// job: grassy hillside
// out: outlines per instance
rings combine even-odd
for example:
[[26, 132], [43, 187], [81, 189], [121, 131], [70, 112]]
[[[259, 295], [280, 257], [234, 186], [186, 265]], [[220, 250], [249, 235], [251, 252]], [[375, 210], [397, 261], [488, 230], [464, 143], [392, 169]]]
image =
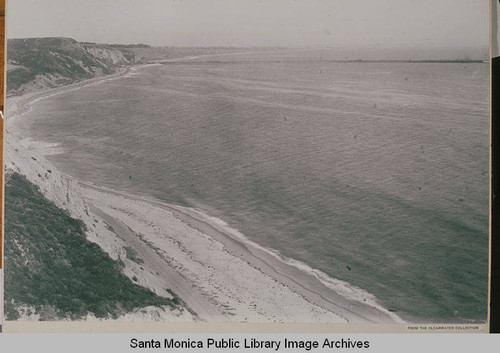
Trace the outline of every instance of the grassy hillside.
[[8, 41], [8, 63], [7, 86], [8, 94], [22, 94], [26, 89], [25, 84], [34, 83], [38, 88], [53, 87], [70, 83], [76, 81], [90, 78], [115, 72], [116, 67], [134, 62], [134, 53], [124, 48], [115, 48], [111, 46], [88, 43], [81, 43], [69, 38], [30, 38], [26, 39], [12, 39]]
[[123, 264], [113, 260], [96, 244], [89, 242], [85, 236], [85, 227], [82, 221], [74, 219], [46, 199], [35, 185], [19, 174], [14, 173], [7, 176], [5, 197], [8, 206], [5, 211], [5, 315], [7, 320], [14, 320], [20, 317], [19, 307], [24, 305], [34, 308], [36, 313], [41, 315], [41, 320], [53, 320], [62, 318], [79, 319], [92, 312], [96, 317], [114, 317], [140, 307], [167, 305], [174, 307], [181, 304], [178, 299], [169, 299], [158, 296], [148, 289], [135, 284], [121, 272]]
[[221, 47], [211, 48], [154, 47], [144, 44], [102, 44], [86, 42], [78, 42], [70, 38], [52, 37], [42, 38], [8, 39], [7, 95], [11, 96], [46, 88], [50, 88], [69, 84], [73, 82], [114, 73], [119, 66], [193, 56], [230, 53], [248, 51], [244, 48], [225, 48]]

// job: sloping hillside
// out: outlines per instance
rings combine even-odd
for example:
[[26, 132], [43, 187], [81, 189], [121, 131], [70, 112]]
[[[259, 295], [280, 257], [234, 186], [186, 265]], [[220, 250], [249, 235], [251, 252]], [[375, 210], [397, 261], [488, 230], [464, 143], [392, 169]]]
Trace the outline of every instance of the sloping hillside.
[[51, 88], [68, 84], [87, 79], [115, 73], [120, 66], [200, 56], [246, 52], [249, 48], [193, 48], [171, 47], [151, 47], [145, 44], [102, 44], [86, 42], [79, 42], [71, 38], [53, 37], [39, 38], [13, 39], [8, 40], [7, 91], [7, 96], [13, 96], [46, 88]]
[[8, 41], [8, 58], [7, 91], [8, 95], [17, 95], [38, 89], [55, 87], [81, 80], [114, 73], [119, 66], [130, 64], [135, 61], [133, 52], [124, 48], [117, 48], [107, 45], [88, 43], [81, 43], [69, 38], [29, 38], [27, 39], [12, 39]]
[[22, 315], [38, 315], [40, 320], [73, 319], [81, 319], [90, 314], [98, 318], [114, 318], [138, 308], [153, 306], [182, 307], [181, 302], [175, 296], [171, 299], [158, 296], [150, 290], [134, 283], [122, 273], [123, 262], [112, 260], [98, 245], [87, 240], [85, 234], [85, 226], [83, 222], [73, 218], [45, 198], [36, 186], [18, 173], [9, 173], [6, 179], [6, 197], [9, 205], [6, 209], [5, 238], [5, 313], [7, 320], [16, 320]]

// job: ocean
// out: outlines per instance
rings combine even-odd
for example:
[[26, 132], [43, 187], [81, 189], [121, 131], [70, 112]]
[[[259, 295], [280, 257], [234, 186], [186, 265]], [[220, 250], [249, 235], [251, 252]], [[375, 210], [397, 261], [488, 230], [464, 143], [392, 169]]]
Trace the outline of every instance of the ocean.
[[381, 305], [406, 320], [418, 322], [485, 322], [487, 313], [488, 252], [488, 161], [489, 155], [488, 64], [474, 63], [340, 62], [300, 59], [249, 60], [247, 55], [244, 60], [198, 60], [137, 67], [122, 77], [50, 97], [34, 104], [34, 110], [23, 118], [25, 136], [57, 146], [48, 158], [61, 170], [77, 178], [112, 188], [197, 208], [224, 221], [258, 244], [373, 294]]

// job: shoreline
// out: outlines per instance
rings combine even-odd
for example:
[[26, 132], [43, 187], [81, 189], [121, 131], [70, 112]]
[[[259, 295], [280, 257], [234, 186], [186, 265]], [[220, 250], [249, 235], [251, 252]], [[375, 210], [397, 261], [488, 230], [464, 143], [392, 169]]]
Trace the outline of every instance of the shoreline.
[[[73, 217], [82, 219], [90, 230], [88, 239], [97, 243], [115, 259], [124, 259], [125, 247], [130, 246], [147, 261], [143, 266], [127, 260], [125, 272], [129, 277], [138, 276], [140, 284], [153, 289], [156, 293], [166, 296], [165, 285], [179, 295], [201, 320], [214, 321], [266, 321], [291, 322], [404, 323], [399, 317], [380, 307], [369, 296], [358, 300], [349, 299], [330, 288], [320, 279], [323, 274], [291, 259], [283, 259], [271, 250], [266, 249], [247, 239], [239, 232], [195, 209], [169, 204], [151, 198], [133, 195], [80, 181], [57, 170], [45, 157], [47, 153], [33, 141], [27, 141], [17, 134], [16, 124], [21, 116], [30, 110], [37, 101], [72, 90], [118, 78], [144, 65], [124, 68], [116, 74], [78, 82], [71, 85], [11, 98], [15, 106], [13, 116], [6, 119], [11, 126], [6, 134], [6, 165], [12, 170], [18, 171], [40, 187], [43, 194], [61, 208], [67, 209]], [[157, 239], [179, 247], [175, 251]], [[329, 278], [333, 282], [344, 286], [348, 283]], [[253, 301], [249, 304], [242, 301], [242, 295]], [[121, 231], [113, 235], [108, 226]], [[172, 230], [176, 230], [185, 236], [172, 235]], [[230, 262], [235, 268], [226, 267]], [[240, 286], [237, 290], [230, 286]], [[51, 175], [47, 177], [47, 169]], [[189, 237], [191, 243], [185, 241]]]
[[[231, 255], [241, 258], [265, 274], [276, 279], [303, 297], [308, 301], [314, 304], [337, 313], [348, 322], [362, 323], [373, 323], [377, 322], [386, 323], [403, 322], [400, 318], [381, 308], [376, 306], [347, 298], [329, 288], [317, 277], [298, 268], [308, 266], [289, 258], [297, 264], [289, 263], [272, 250], [267, 249], [239, 235], [232, 234], [231, 229], [225, 225], [221, 225], [220, 222], [209, 221], [214, 218], [193, 208], [176, 205], [147, 197], [135, 195], [80, 181], [79, 183], [87, 193], [90, 189], [123, 198], [129, 202], [140, 201], [162, 208], [187, 225], [219, 241]], [[348, 285], [348, 283], [333, 279], [340, 282], [344, 285]], [[309, 270], [318, 272], [320, 271], [308, 268]]]

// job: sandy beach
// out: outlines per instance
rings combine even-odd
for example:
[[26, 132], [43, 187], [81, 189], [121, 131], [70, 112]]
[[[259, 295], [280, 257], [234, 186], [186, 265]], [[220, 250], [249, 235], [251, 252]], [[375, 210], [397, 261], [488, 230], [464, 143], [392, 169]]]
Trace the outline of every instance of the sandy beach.
[[[52, 95], [113, 79], [135, 70], [129, 67], [114, 75], [81, 82], [73, 85], [11, 98], [7, 101], [7, 124], [5, 144], [7, 169], [21, 173], [38, 186], [45, 196], [74, 217], [83, 220], [87, 227], [87, 239], [98, 244], [114, 259], [121, 259], [125, 264], [124, 273], [142, 286], [149, 288], [159, 295], [171, 298], [171, 290], [184, 301], [188, 310], [159, 313], [153, 309], [126, 315], [119, 320], [237, 322], [324, 323], [392, 323], [403, 322], [398, 316], [377, 305], [374, 297], [296, 261], [282, 258], [278, 253], [255, 244], [223, 221], [206, 214], [199, 210], [166, 203], [150, 198], [110, 189], [66, 175], [49, 162], [46, 156], [58, 152], [57, 147], [24, 138], [21, 134], [24, 113], [37, 108], [30, 104]], [[127, 249], [133, 249], [136, 258], [127, 257]]]

